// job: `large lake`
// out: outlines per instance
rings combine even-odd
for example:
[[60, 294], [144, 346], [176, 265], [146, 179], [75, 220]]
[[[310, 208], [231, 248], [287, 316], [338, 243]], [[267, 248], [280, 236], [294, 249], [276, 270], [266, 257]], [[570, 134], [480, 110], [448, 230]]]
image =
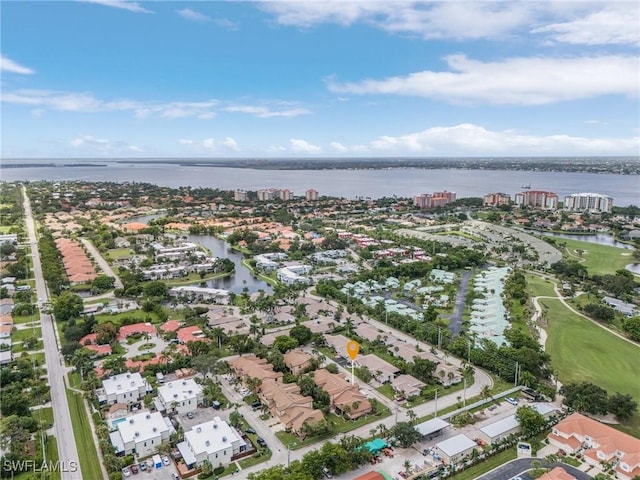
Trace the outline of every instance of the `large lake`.
[[640, 205], [640, 176], [632, 175], [549, 172], [448, 169], [325, 170], [267, 170], [196, 166], [182, 166], [167, 164], [114, 163], [95, 159], [90, 162], [107, 165], [102, 167], [68, 166], [1, 169], [0, 174], [2, 181], [48, 180], [52, 181], [73, 180], [122, 182], [126, 181], [145, 182], [164, 186], [177, 187], [184, 186], [255, 190], [266, 188], [287, 188], [299, 196], [312, 187], [322, 195], [350, 198], [361, 197], [377, 198], [396, 195], [404, 197], [441, 190], [455, 191], [459, 197], [478, 197], [490, 192], [504, 192], [512, 195], [522, 190], [521, 186], [530, 184], [532, 189], [553, 191], [560, 196], [578, 192], [596, 192], [611, 196], [616, 206]]

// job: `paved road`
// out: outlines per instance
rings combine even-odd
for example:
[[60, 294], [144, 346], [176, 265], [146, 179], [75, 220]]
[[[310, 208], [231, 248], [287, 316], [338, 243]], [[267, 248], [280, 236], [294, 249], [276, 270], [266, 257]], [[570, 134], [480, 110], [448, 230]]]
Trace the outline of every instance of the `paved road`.
[[477, 480], [509, 480], [517, 476], [524, 478], [532, 478], [521, 474], [532, 468], [533, 463], [537, 461], [541, 463], [542, 467], [547, 468], [554, 468], [558, 466], [563, 468], [578, 480], [591, 480], [590, 476], [574, 467], [558, 462], [548, 463], [539, 458], [525, 458], [514, 460], [497, 468], [478, 478]]
[[100, 253], [91, 242], [84, 238], [81, 238], [80, 240], [90, 253], [98, 264], [105, 275], [115, 278], [115, 288], [123, 289], [123, 285], [120, 279], [101, 255]]
[[[77, 450], [65, 388], [66, 382], [66, 375], [61, 354], [59, 352], [55, 334], [52, 316], [41, 312], [41, 325], [45, 354], [45, 359], [51, 392], [51, 399], [54, 415], [54, 431], [58, 447], [59, 459], [62, 463], [63, 470], [61, 476], [62, 480], [79, 480], [83, 478], [80, 468], [79, 456]], [[42, 271], [42, 267], [37, 244], [37, 237], [30, 202], [26, 193], [27, 188], [23, 187], [25, 217], [32, 255], [36, 290], [38, 297], [44, 302], [48, 302], [49, 298]]]
[[472, 271], [465, 271], [462, 275], [456, 296], [456, 298], [453, 312], [449, 319], [449, 328], [454, 335], [459, 334], [462, 329], [464, 308], [465, 308], [465, 302], [470, 280], [472, 275]]

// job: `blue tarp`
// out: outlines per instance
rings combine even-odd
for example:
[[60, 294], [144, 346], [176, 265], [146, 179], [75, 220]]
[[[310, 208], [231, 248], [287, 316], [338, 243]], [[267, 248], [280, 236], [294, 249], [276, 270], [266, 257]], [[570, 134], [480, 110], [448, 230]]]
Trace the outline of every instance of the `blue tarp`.
[[372, 453], [376, 453], [387, 447], [388, 445], [386, 441], [380, 438], [377, 438], [372, 441], [365, 443], [365, 447]]

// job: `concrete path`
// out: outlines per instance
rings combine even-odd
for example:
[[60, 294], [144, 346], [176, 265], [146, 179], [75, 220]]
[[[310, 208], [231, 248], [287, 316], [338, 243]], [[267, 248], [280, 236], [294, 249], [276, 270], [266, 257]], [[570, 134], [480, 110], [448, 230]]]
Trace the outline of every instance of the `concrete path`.
[[457, 291], [454, 309], [449, 319], [449, 330], [455, 335], [459, 334], [462, 329], [464, 308], [467, 293], [470, 281], [472, 275], [472, 271], [465, 271], [462, 275], [459, 286]]

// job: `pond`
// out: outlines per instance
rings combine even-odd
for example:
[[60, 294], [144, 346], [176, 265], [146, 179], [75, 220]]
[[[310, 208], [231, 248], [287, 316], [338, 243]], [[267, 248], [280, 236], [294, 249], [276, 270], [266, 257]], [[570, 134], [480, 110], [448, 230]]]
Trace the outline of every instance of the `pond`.
[[187, 235], [187, 240], [191, 242], [198, 243], [209, 249], [214, 256], [231, 260], [235, 265], [235, 272], [229, 276], [205, 281], [206, 286], [212, 288], [216, 288], [228, 290], [234, 293], [242, 293], [246, 287], [249, 293], [253, 293], [262, 290], [269, 294], [273, 292], [271, 285], [253, 275], [249, 269], [242, 265], [242, 261], [246, 258], [243, 254], [232, 250], [226, 242], [212, 235]]
[[633, 246], [619, 241], [611, 234], [604, 233], [592, 234], [567, 234], [533, 230], [533, 232], [542, 235], [585, 242], [634, 250]]

